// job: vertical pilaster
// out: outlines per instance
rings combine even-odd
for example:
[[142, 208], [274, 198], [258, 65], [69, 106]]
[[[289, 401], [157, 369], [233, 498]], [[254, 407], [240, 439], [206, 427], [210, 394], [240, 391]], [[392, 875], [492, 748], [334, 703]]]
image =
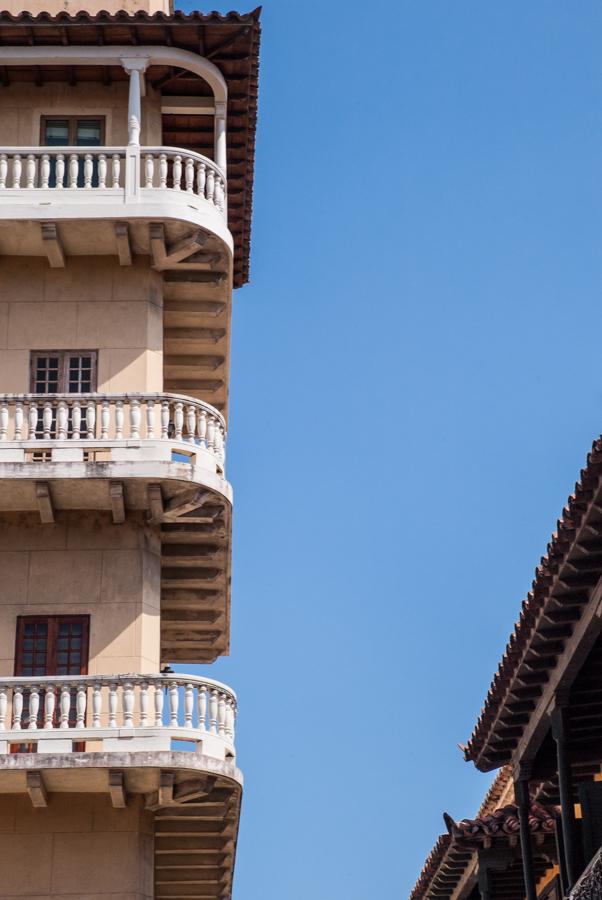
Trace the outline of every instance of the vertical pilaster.
[[227, 131], [226, 127], [227, 111], [227, 105], [226, 101], [215, 101], [215, 108], [214, 133], [214, 156], [215, 162], [227, 175]]
[[125, 180], [125, 191], [127, 199], [133, 199], [139, 197], [141, 182], [140, 155], [141, 109], [142, 75], [146, 69], [149, 60], [142, 58], [126, 58], [121, 60], [123, 67], [130, 78], [129, 83], [128, 116], [128, 145], [126, 153]]

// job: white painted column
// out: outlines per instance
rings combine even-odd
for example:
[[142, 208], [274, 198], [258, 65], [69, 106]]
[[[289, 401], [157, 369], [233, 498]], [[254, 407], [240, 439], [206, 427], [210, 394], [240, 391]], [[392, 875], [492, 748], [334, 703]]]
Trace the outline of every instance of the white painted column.
[[227, 131], [226, 127], [227, 111], [227, 105], [226, 101], [215, 101], [215, 108], [214, 133], [214, 159], [216, 164], [227, 174]]
[[141, 177], [140, 160], [141, 104], [142, 88], [142, 75], [148, 66], [148, 60], [144, 58], [123, 58], [122, 63], [124, 69], [130, 78], [129, 83], [128, 118], [128, 146], [126, 154], [125, 181], [126, 198], [131, 199], [139, 198]]

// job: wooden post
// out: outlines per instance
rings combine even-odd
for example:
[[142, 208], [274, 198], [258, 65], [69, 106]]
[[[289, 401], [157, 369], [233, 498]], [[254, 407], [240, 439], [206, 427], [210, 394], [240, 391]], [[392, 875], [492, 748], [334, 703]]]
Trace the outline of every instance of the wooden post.
[[520, 828], [521, 851], [523, 867], [523, 875], [525, 888], [526, 900], [537, 900], [533, 862], [529, 821], [530, 804], [529, 785], [527, 778], [522, 777], [515, 780], [514, 785]]
[[481, 900], [493, 900], [493, 896], [491, 880], [491, 873], [489, 867], [480, 862], [478, 873], [478, 884]]
[[566, 707], [557, 706], [551, 714], [552, 734], [556, 743], [558, 776], [561, 807], [561, 820], [568, 891], [572, 888], [578, 877], [577, 844], [572, 775], [568, 743], [568, 720]]

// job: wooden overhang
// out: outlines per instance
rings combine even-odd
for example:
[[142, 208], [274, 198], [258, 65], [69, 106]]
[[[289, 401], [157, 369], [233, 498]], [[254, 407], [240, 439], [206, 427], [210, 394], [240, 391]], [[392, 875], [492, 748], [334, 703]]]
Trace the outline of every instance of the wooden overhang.
[[434, 898], [450, 898], [469, 869], [476, 855], [474, 850], [463, 847], [459, 847], [449, 834], [442, 834], [438, 838], [424, 865], [419, 877], [410, 895], [409, 900], [434, 900]]
[[480, 770], [487, 771], [511, 762], [532, 762], [549, 730], [549, 713], [570, 688], [602, 629], [602, 495], [600, 478], [602, 474], [602, 436], [594, 442], [579, 481], [558, 522], [556, 531], [536, 572], [531, 591], [522, 605], [520, 616], [492, 683], [479, 719], [468, 743], [463, 749], [466, 759], [473, 761]]
[[[73, 84], [94, 79], [106, 83], [126, 75], [105, 67], [60, 65], [49, 67], [33, 66], [28, 69], [1, 64], [2, 47], [29, 46], [69, 46], [108, 45], [128, 47], [143, 46], [167, 46], [194, 52], [208, 59], [220, 69], [228, 85], [227, 147], [228, 175], [228, 218], [235, 245], [233, 281], [234, 287], [240, 287], [249, 280], [249, 266], [260, 37], [260, 7], [247, 14], [189, 13], [151, 14], [140, 11], [134, 14], [101, 12], [94, 15], [84, 12], [73, 15], [24, 12], [15, 16], [0, 10], [0, 84], [7, 87], [14, 80], [29, 80], [37, 85], [55, 79]], [[207, 116], [172, 113], [164, 116], [163, 133], [164, 143], [213, 157], [213, 119]], [[164, 97], [211, 96], [210, 87], [199, 77], [181, 69], [153, 65], [147, 74], [149, 81]]]

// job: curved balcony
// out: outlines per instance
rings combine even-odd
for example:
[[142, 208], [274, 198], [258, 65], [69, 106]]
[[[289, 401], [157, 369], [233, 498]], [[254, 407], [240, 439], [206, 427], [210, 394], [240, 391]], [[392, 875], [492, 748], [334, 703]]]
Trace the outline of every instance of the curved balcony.
[[234, 734], [236, 715], [236, 694], [221, 682], [190, 675], [123, 674], [119, 675], [101, 675], [12, 678], [0, 678], [0, 753], [6, 753], [11, 746], [36, 745], [35, 752], [72, 753], [74, 743], [95, 741], [95, 751], [170, 751], [174, 742], [185, 742], [197, 753], [220, 760], [234, 759]]
[[[61, 246], [50, 259], [51, 264], [60, 265], [60, 253], [90, 254], [119, 253], [121, 260], [126, 254], [125, 241], [139, 253], [153, 253], [150, 223], [166, 223], [168, 240], [180, 239], [191, 226], [215, 234], [231, 253], [232, 239], [227, 226], [227, 183], [225, 174], [213, 161], [193, 151], [170, 147], [0, 147], [0, 220], [18, 223], [17, 232], [4, 238], [3, 252], [38, 255], [41, 241], [52, 241], [47, 229], [40, 231], [41, 224], [59, 226]], [[79, 229], [75, 232], [70, 223], [83, 221], [97, 222], [97, 226], [89, 229], [89, 237]]]

